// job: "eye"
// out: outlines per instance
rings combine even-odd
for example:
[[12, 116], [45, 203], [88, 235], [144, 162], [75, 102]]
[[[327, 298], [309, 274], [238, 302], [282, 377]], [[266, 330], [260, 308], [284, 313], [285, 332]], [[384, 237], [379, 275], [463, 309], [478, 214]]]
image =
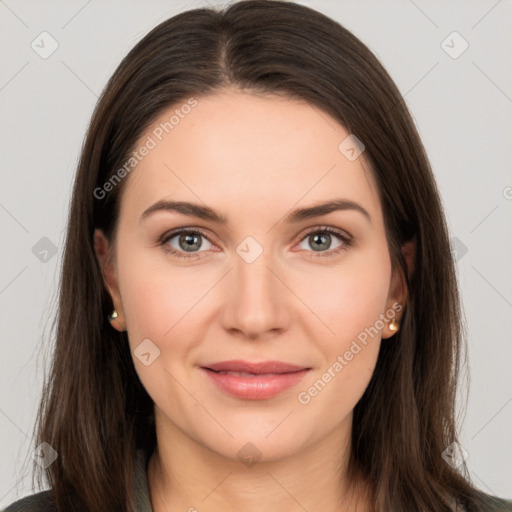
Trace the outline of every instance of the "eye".
[[[306, 233], [299, 246], [300, 248], [305, 250], [308, 252], [316, 252], [317, 254], [313, 256], [330, 256], [335, 255], [349, 248], [351, 244], [351, 238], [337, 229], [325, 226], [327, 227], [315, 228]], [[337, 240], [337, 244], [332, 248], [333, 238]], [[308, 250], [308, 245], [313, 251]]]
[[198, 249], [202, 249], [208, 250], [213, 246], [205, 234], [200, 231], [187, 228], [168, 233], [163, 236], [160, 242], [166, 252], [168, 252], [178, 257], [194, 257], [199, 252], [205, 252]]
[[[209, 240], [207, 235], [199, 229], [186, 228], [183, 228], [164, 234], [159, 242], [165, 252], [169, 253], [177, 257], [188, 258], [199, 257], [199, 254], [215, 247]], [[299, 248], [313, 254], [307, 257], [325, 256], [332, 256], [348, 249], [351, 245], [351, 238], [343, 232], [334, 228], [325, 226], [323, 227], [317, 227], [307, 232], [300, 242]], [[337, 244], [332, 248], [333, 238]], [[309, 248], [304, 246], [304, 244], [309, 245]]]

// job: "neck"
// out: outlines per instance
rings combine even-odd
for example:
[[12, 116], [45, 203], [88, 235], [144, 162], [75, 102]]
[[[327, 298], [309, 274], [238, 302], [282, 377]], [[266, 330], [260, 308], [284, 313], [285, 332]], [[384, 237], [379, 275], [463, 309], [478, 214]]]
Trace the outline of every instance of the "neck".
[[159, 436], [157, 427], [158, 447], [150, 458], [148, 469], [148, 482], [154, 512], [168, 512], [176, 510], [213, 512], [237, 509], [252, 512], [264, 510], [268, 512], [292, 511], [325, 512], [368, 512], [372, 509], [363, 491], [364, 479], [360, 471], [351, 480], [348, 476], [348, 442], [338, 456], [339, 450], [333, 450], [333, 446], [341, 446], [339, 433], [333, 432], [332, 437], [288, 457], [270, 461], [258, 461], [252, 465], [243, 463], [237, 459], [224, 457], [195, 442], [177, 429]]

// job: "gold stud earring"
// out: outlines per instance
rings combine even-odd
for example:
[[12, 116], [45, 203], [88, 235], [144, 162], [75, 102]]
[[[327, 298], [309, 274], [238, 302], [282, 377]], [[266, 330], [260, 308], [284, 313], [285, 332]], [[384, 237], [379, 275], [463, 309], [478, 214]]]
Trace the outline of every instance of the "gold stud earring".
[[118, 314], [116, 310], [114, 309], [112, 313], [109, 316], [109, 320], [111, 324], [118, 316]]
[[396, 321], [396, 317], [395, 317], [389, 325], [389, 330], [393, 332], [396, 332], [398, 329], [398, 323]]

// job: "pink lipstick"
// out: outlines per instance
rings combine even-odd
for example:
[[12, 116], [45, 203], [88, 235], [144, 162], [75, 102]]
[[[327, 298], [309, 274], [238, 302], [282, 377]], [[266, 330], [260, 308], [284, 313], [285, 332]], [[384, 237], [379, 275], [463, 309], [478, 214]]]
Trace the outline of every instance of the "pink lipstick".
[[254, 363], [238, 360], [231, 360], [202, 366], [201, 368], [220, 390], [234, 397], [249, 400], [261, 400], [271, 398], [297, 384], [311, 368], [309, 368], [276, 361], [270, 361]]

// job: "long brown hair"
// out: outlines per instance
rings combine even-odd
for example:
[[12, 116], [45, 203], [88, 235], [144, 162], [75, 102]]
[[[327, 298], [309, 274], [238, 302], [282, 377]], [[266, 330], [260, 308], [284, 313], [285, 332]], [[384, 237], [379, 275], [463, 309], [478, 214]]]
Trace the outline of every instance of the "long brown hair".
[[[81, 155], [72, 198], [62, 270], [54, 356], [38, 414], [37, 442], [48, 442], [60, 455], [43, 473], [53, 490], [59, 511], [75, 510], [78, 498], [90, 512], [132, 510], [132, 461], [137, 448], [152, 452], [156, 442], [152, 403], [136, 375], [126, 334], [113, 330], [106, 318], [113, 308], [93, 248], [93, 231], [100, 227], [111, 241], [115, 235], [122, 182], [100, 198], [97, 191], [125, 164], [143, 132], [165, 108], [231, 86], [252, 92], [281, 94], [306, 101], [333, 117], [366, 145], [364, 155], [377, 181], [393, 267], [401, 268], [408, 285], [408, 301], [399, 333], [382, 345], [375, 372], [354, 412], [350, 469], [362, 471], [371, 484], [375, 512], [452, 511], [458, 503], [468, 510], [486, 510], [481, 494], [470, 482], [465, 464], [460, 472], [443, 460], [442, 452], [456, 440], [455, 401], [464, 337], [455, 271], [440, 196], [422, 143], [401, 94], [381, 64], [366, 46], [344, 27], [315, 10], [289, 2], [253, 0], [237, 2], [223, 9], [193, 9], [175, 16], [155, 27], [125, 57], [105, 87], [92, 118]], [[415, 269], [409, 279], [400, 247], [408, 240], [416, 241]]]

